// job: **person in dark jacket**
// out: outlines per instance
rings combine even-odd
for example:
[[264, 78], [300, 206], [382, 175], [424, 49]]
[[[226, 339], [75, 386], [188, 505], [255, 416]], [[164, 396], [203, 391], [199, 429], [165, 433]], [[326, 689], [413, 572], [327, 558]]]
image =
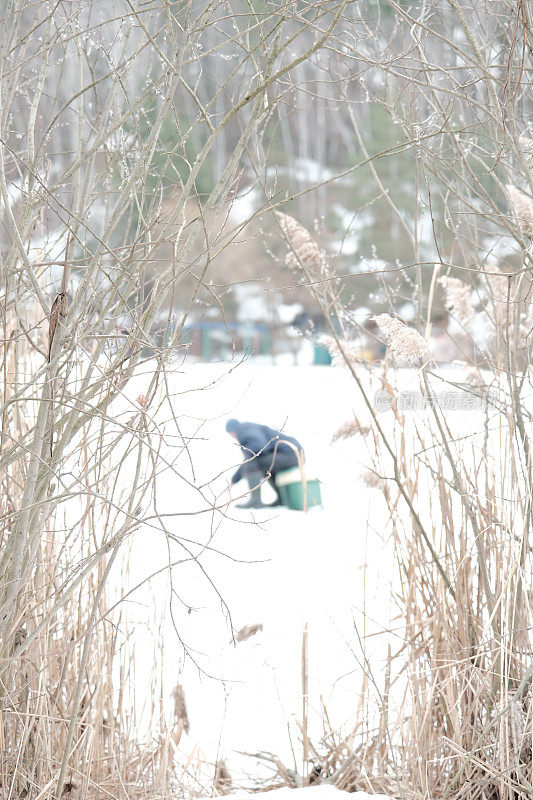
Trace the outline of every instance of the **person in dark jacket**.
[[267, 476], [277, 495], [276, 499], [270, 506], [282, 505], [281, 497], [275, 482], [276, 473], [297, 466], [299, 458], [303, 460], [304, 453], [301, 444], [294, 438], [278, 430], [252, 422], [241, 422], [235, 419], [229, 419], [226, 424], [226, 431], [238, 441], [245, 460], [232, 477], [231, 483], [235, 484], [245, 477], [248, 482], [250, 489], [250, 498], [246, 503], [238, 504], [238, 508], [258, 508], [265, 507], [261, 500], [261, 484]]

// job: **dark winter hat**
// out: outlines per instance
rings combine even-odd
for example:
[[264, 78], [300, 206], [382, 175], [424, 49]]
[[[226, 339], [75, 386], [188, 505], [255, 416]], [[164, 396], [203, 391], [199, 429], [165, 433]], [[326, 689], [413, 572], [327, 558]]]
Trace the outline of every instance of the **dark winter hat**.
[[226, 425], [226, 431], [229, 433], [236, 432], [240, 424], [238, 420], [233, 418], [231, 418], [227, 420]]

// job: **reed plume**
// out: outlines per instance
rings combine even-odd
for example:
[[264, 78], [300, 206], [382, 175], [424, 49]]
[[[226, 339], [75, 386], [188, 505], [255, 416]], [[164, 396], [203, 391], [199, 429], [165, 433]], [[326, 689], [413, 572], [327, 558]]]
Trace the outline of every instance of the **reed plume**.
[[330, 269], [324, 253], [306, 229], [294, 218], [281, 212], [275, 212], [287, 245], [290, 250], [285, 259], [287, 266], [298, 272], [302, 272], [305, 278], [311, 285], [321, 302], [326, 303], [331, 300], [330, 293], [332, 283], [335, 279], [333, 273]]
[[371, 428], [368, 426], [361, 426], [357, 420], [353, 420], [346, 422], [338, 428], [332, 438], [332, 443], [342, 439], [347, 439], [357, 435], [366, 436], [371, 432]]
[[259, 632], [263, 630], [263, 625], [260, 623], [255, 623], [257, 624], [245, 625], [239, 630], [235, 636], [235, 642], [243, 642], [257, 634]]
[[395, 358], [401, 361], [406, 361], [411, 364], [418, 362], [427, 362], [431, 357], [427, 342], [417, 331], [411, 328], [399, 320], [385, 313], [373, 317], [379, 328], [386, 338], [389, 349]]
[[470, 287], [459, 279], [448, 276], [444, 276], [440, 281], [444, 288], [445, 292], [445, 305], [450, 314], [457, 320], [463, 328], [468, 330], [472, 323], [474, 316], [474, 309], [472, 304]]
[[513, 185], [507, 185], [507, 192], [512, 213], [514, 218], [524, 235], [528, 237], [533, 237], [533, 202], [530, 197]]

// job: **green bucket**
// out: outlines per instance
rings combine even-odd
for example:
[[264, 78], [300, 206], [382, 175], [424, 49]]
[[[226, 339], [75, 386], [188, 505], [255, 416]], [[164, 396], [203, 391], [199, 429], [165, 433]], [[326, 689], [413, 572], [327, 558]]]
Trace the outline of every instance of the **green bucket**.
[[275, 479], [276, 485], [279, 491], [283, 504], [290, 509], [303, 511], [315, 506], [322, 505], [320, 483], [318, 479], [314, 478], [306, 478], [305, 485], [305, 490], [302, 480], [302, 474], [299, 468], [297, 467], [278, 472]]

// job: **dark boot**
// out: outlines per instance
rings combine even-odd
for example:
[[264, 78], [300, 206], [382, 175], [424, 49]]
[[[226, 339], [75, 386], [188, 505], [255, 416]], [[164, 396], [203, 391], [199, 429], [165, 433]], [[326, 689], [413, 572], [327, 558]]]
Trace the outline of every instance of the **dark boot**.
[[272, 474], [268, 480], [269, 483], [272, 487], [276, 493], [276, 498], [273, 503], [269, 503], [269, 508], [275, 508], [278, 506], [284, 506], [285, 504], [281, 498], [281, 493], [277, 486], [276, 481], [276, 474], [278, 470]]
[[236, 504], [235, 507], [241, 509], [258, 509], [266, 507], [261, 500], [261, 491], [259, 487], [252, 490], [248, 499], [247, 502], [243, 503]]
[[269, 504], [269, 507], [274, 507], [283, 506], [284, 504], [282, 500], [280, 492], [275, 482], [275, 475], [272, 475], [269, 481], [270, 484], [274, 490], [276, 494], [276, 498], [273, 502]]
[[268, 504], [268, 507], [274, 507], [283, 506], [284, 504], [280, 496], [278, 495], [277, 497], [272, 503]]

